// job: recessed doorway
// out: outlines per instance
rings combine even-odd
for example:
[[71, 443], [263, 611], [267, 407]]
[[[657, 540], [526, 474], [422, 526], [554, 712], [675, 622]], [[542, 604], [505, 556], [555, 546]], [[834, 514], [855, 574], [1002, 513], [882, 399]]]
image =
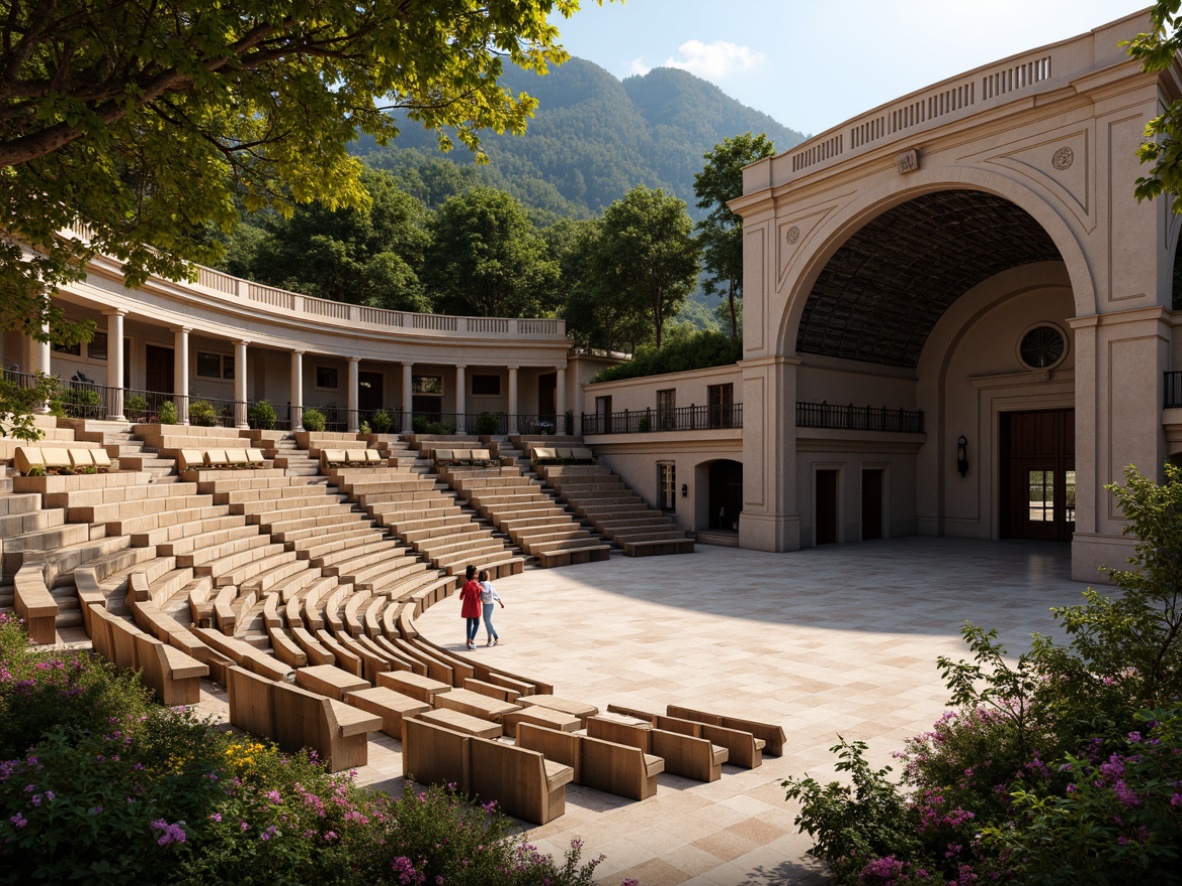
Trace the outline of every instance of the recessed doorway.
[[1074, 459], [1074, 409], [1005, 413], [1001, 417], [1001, 445], [1002, 537], [1070, 541], [1075, 528], [1076, 478]]

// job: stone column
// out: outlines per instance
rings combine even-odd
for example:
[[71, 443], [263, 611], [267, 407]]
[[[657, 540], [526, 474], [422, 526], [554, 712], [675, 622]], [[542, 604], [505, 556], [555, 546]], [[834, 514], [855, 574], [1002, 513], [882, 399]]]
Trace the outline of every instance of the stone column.
[[302, 423], [303, 411], [302, 357], [305, 352], [301, 350], [294, 350], [291, 355], [290, 384], [290, 409], [291, 431], [304, 431]]
[[565, 366], [556, 367], [556, 378], [555, 399], [556, 409], [555, 434], [567, 434], [566, 423], [566, 413], [567, 409], [566, 394], [566, 370]]
[[107, 318], [108, 353], [107, 366], [107, 379], [106, 383], [108, 388], [107, 420], [124, 421], [123, 406], [123, 380], [124, 372], [123, 349], [123, 319], [127, 312], [121, 308], [103, 312]]
[[[39, 372], [47, 376], [51, 375], [52, 365], [52, 349], [49, 340], [36, 342], [32, 350], [33, 364], [29, 369], [34, 374]], [[48, 414], [50, 410], [50, 405], [48, 401], [43, 401], [36, 406], [33, 411], [37, 414]], [[50, 327], [46, 323], [43, 327], [44, 334], [48, 336]]]
[[456, 364], [456, 393], [455, 397], [456, 421], [456, 433], [462, 435], [467, 434], [466, 423], [466, 364]]
[[744, 502], [740, 520], [740, 547], [771, 552], [795, 551], [801, 547], [801, 534], [797, 487], [797, 451], [795, 415], [797, 396], [797, 368], [800, 361], [797, 357], [767, 356], [743, 362], [743, 468]]
[[189, 381], [189, 363], [188, 336], [191, 331], [191, 327], [178, 327], [172, 329], [174, 336], [174, 402], [176, 407], [178, 424], [183, 425], [188, 425]]
[[413, 434], [412, 412], [413, 396], [413, 362], [403, 362], [402, 368], [403, 425], [402, 434]]
[[351, 433], [358, 433], [359, 426], [359, 356], [348, 356], [347, 417], [347, 430]]
[[511, 434], [519, 433], [518, 420], [517, 414], [518, 408], [518, 366], [508, 366], [508, 410], [509, 414], [508, 423], [508, 433]]
[[235, 370], [235, 397], [234, 412], [235, 424], [238, 429], [249, 429], [247, 402], [247, 349], [249, 341], [241, 340], [236, 343]]

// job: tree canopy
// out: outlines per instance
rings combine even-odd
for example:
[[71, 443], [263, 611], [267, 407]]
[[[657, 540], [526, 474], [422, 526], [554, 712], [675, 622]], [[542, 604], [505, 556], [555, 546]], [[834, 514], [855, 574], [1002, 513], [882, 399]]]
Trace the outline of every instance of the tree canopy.
[[727, 207], [727, 202], [742, 195], [742, 168], [762, 158], [774, 155], [774, 146], [764, 132], [757, 136], [747, 133], [727, 138], [704, 156], [706, 164], [702, 171], [695, 174], [694, 189], [699, 209], [708, 210], [708, 215], [697, 225], [705, 270], [705, 289], [708, 294], [723, 294], [727, 300], [732, 342], [738, 339], [738, 314], [736, 303], [742, 295], [742, 220]]
[[[85, 264], [98, 253], [120, 259], [130, 286], [153, 274], [180, 279], [189, 275], [191, 262], [215, 263], [223, 249], [221, 236], [238, 222], [237, 205], [289, 214], [295, 205], [319, 199], [327, 211], [365, 208], [368, 197], [360, 182], [360, 164], [345, 147], [362, 132], [384, 145], [409, 121], [435, 133], [438, 146], [449, 148], [453, 139], [479, 151], [479, 131], [521, 133], [537, 102], [498, 83], [506, 63], [540, 74], [567, 58], [551, 15], [571, 16], [581, 0], [227, 0], [216, 4], [197, 0], [14, 0], [6, 4], [0, 43], [0, 310], [0, 330], [15, 330], [37, 340], [71, 344], [91, 337], [93, 323], [71, 323], [44, 293], [84, 275]], [[386, 255], [366, 270], [387, 285], [409, 286], [407, 267]], [[13, 388], [0, 378], [0, 417], [18, 424], [27, 410]]]
[[[1174, 99], [1161, 115], [1150, 121], [1145, 130], [1145, 139], [1139, 150], [1140, 162], [1153, 164], [1150, 175], [1138, 178], [1135, 190], [1138, 199], [1150, 199], [1166, 193], [1171, 194], [1171, 211], [1182, 214], [1182, 99]], [[1136, 37], [1128, 43], [1129, 55], [1141, 61], [1145, 72], [1157, 72], [1169, 69], [1182, 48], [1182, 17], [1179, 13], [1182, 0], [1160, 0], [1150, 11], [1151, 30]]]
[[652, 339], [658, 349], [662, 346], [665, 323], [672, 319], [696, 284], [700, 252], [684, 202], [662, 191], [639, 186], [607, 208], [594, 230], [589, 228], [565, 261], [577, 274], [580, 267], [593, 270], [574, 283], [567, 309], [567, 318], [593, 346], [616, 347], [627, 344], [634, 348]]
[[267, 284], [318, 297], [390, 309], [430, 311], [432, 306], [418, 277], [430, 239], [426, 230], [427, 212], [420, 202], [400, 189], [391, 174], [369, 169], [362, 173], [362, 183], [369, 197], [368, 207], [331, 210], [319, 201], [297, 207], [289, 219], [273, 212], [264, 217], [259, 227], [247, 222], [237, 231], [226, 267], [231, 273]]
[[[431, 130], [445, 148], [453, 138], [478, 150], [478, 130], [522, 132], [537, 102], [498, 84], [505, 61], [538, 73], [566, 59], [550, 14], [572, 15], [580, 0], [281, 0], [234, 0], [218, 4], [185, 0], [9, 2], [0, 42], [0, 226], [10, 235], [0, 245], [0, 326], [40, 338], [47, 319], [55, 341], [69, 336], [61, 314], [47, 305], [40, 293], [78, 275], [96, 251], [120, 258], [133, 285], [152, 273], [183, 278], [191, 261], [211, 262], [221, 247], [210, 226], [228, 229], [236, 223], [235, 195], [251, 210], [271, 206], [288, 213], [294, 204], [319, 198], [328, 209], [366, 204], [357, 164], [345, 144], [363, 132], [384, 143], [398, 134], [400, 124], [390, 109]], [[59, 230], [83, 226], [87, 239], [57, 237]], [[40, 257], [23, 261], [21, 243], [33, 247]]]
[[521, 204], [506, 192], [484, 187], [478, 187], [446, 201], [430, 222], [433, 241], [425, 261], [425, 277], [429, 280], [436, 307], [447, 313], [481, 316], [539, 316], [552, 311], [560, 272], [558, 263], [550, 258], [547, 244], [537, 232]]

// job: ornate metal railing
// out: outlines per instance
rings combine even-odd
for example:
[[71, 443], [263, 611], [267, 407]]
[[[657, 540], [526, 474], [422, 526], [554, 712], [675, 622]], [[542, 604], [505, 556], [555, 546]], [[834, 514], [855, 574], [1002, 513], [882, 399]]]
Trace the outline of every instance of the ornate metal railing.
[[796, 423], [798, 427], [909, 433], [924, 433], [924, 416], [922, 410], [892, 409], [881, 407], [829, 404], [825, 402], [818, 403], [798, 402], [796, 408]]
[[670, 409], [650, 408], [609, 413], [582, 413], [581, 418], [581, 431], [582, 435], [663, 432], [676, 432], [702, 430], [742, 428], [742, 403], [681, 407]]

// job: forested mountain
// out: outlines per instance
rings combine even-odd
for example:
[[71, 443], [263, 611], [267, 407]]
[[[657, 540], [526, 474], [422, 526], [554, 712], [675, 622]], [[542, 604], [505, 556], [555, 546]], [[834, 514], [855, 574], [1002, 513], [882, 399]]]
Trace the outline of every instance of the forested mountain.
[[703, 155], [726, 137], [746, 132], [766, 132], [779, 151], [787, 150], [805, 137], [733, 99], [713, 84], [679, 69], [661, 68], [621, 81], [590, 61], [574, 58], [543, 77], [511, 67], [501, 80], [510, 90], [527, 92], [539, 99], [539, 107], [524, 137], [482, 134], [482, 144], [491, 161], [488, 166], [475, 167], [471, 153], [461, 146], [446, 154], [438, 153], [435, 136], [407, 120], [399, 137], [385, 148], [368, 139], [354, 149], [373, 166], [398, 172], [408, 190], [431, 205], [435, 188], [426, 179], [439, 174], [435, 162], [441, 158], [458, 165], [460, 175], [510, 192], [528, 207], [537, 221], [550, 221], [559, 216], [581, 218], [596, 215], [636, 185], [662, 188], [685, 201], [696, 219], [692, 176], [703, 167]]
[[[710, 162], [714, 177], [732, 181], [703, 191], [716, 213], [739, 188], [740, 166], [773, 149], [786, 150], [804, 137], [730, 98], [713, 85], [682, 70], [660, 69], [621, 81], [591, 62], [573, 59], [542, 77], [514, 68], [501, 78], [507, 89], [536, 96], [540, 105], [524, 136], [480, 135], [491, 163], [479, 166], [464, 146], [441, 154], [435, 134], [406, 119], [400, 135], [385, 147], [363, 142], [355, 150], [369, 165], [361, 179], [373, 202], [365, 209], [330, 209], [320, 204], [298, 205], [289, 218], [271, 211], [246, 217], [230, 239], [222, 267], [234, 274], [311, 295], [390, 309], [488, 316], [562, 316], [579, 344], [629, 350], [684, 335], [687, 328], [717, 327], [715, 291], [739, 299], [728, 262], [719, 260], [718, 248], [727, 235], [696, 206], [694, 177]], [[725, 324], [734, 334], [738, 307], [727, 302]], [[693, 219], [701, 221], [701, 238], [694, 235]], [[733, 217], [723, 209], [723, 229]]]

